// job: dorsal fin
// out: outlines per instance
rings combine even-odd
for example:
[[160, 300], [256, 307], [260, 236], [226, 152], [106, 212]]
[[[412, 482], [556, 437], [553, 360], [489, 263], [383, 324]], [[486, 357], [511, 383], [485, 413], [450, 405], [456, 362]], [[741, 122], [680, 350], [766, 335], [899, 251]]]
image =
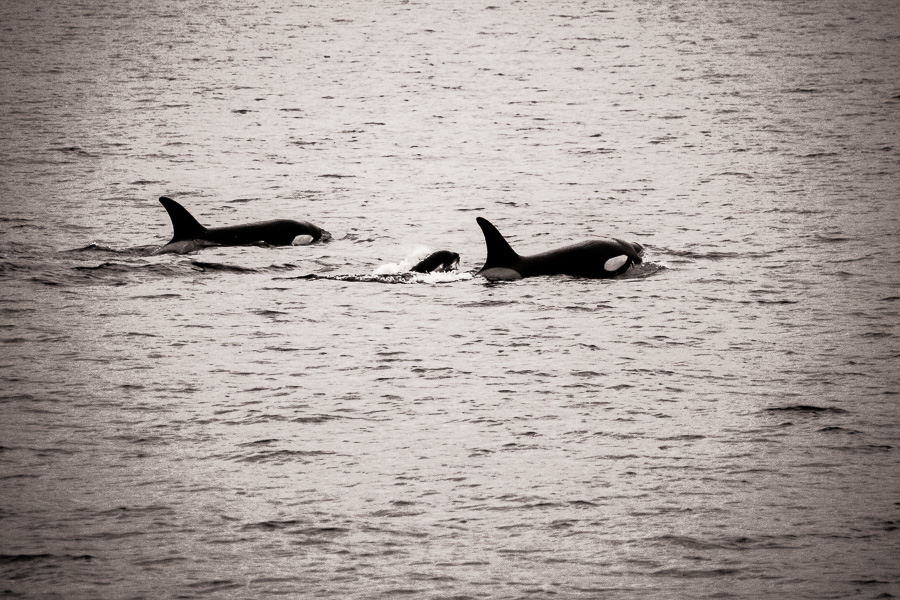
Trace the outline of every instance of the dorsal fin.
[[175, 242], [202, 238], [206, 234], [206, 229], [184, 208], [180, 204], [168, 197], [160, 197], [159, 200], [169, 214], [173, 227], [174, 233], [171, 242]]
[[511, 247], [500, 232], [488, 221], [479, 216], [476, 220], [483, 232], [487, 248], [487, 257], [484, 265], [481, 270], [483, 271], [494, 268], [507, 268], [513, 266], [519, 261], [520, 257]]

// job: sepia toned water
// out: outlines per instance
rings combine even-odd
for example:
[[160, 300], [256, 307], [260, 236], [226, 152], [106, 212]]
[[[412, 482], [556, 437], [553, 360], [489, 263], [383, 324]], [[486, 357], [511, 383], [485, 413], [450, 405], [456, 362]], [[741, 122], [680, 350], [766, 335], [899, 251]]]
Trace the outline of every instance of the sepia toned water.
[[[35, 2], [0, 7], [0, 595], [11, 598], [888, 598], [900, 595], [900, 196], [900, 15], [894, 2], [557, 0], [312, 2], [237, 1]], [[607, 235], [644, 244], [645, 263], [616, 281], [547, 277], [492, 284], [472, 275], [486, 256], [476, 216], [489, 218], [523, 255]], [[302, 247], [215, 247], [185, 255], [150, 255], [172, 236], [159, 196], [173, 196], [208, 226], [280, 218], [308, 220], [332, 232], [333, 241]], [[441, 276], [384, 276], [439, 248], [461, 253], [461, 273]]]

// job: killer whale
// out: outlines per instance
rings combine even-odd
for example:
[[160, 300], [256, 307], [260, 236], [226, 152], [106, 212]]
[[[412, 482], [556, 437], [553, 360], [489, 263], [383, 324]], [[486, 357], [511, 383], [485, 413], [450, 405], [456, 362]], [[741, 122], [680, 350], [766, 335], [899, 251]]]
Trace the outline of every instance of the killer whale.
[[487, 248], [487, 255], [484, 266], [476, 273], [490, 280], [509, 280], [546, 275], [567, 275], [586, 278], [610, 278], [625, 272], [634, 264], [641, 264], [644, 250], [642, 245], [613, 238], [603, 238], [584, 242], [528, 256], [522, 256], [515, 252], [500, 232], [486, 219], [478, 216], [477, 221], [482, 230]]
[[460, 254], [445, 250], [440, 250], [431, 254], [409, 269], [411, 272], [424, 273], [441, 272], [445, 272], [453, 270], [458, 266], [460, 258]]
[[303, 245], [319, 240], [327, 241], [332, 237], [328, 232], [310, 223], [283, 219], [265, 221], [246, 224], [220, 227], [204, 227], [181, 204], [163, 195], [159, 200], [166, 210], [171, 220], [174, 230], [172, 239], [155, 253], [158, 254], [171, 252], [178, 253], [187, 253], [202, 247], [211, 245], [234, 246], [255, 244], [260, 242], [272, 245]]

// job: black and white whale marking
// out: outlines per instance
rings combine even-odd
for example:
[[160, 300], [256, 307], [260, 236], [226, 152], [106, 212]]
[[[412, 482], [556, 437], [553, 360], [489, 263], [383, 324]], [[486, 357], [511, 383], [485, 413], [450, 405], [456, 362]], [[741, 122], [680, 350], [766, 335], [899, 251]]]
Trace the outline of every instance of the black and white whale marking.
[[547, 275], [566, 275], [588, 278], [609, 278], [626, 272], [632, 265], [641, 263], [644, 250], [642, 245], [611, 238], [604, 238], [587, 241], [534, 255], [522, 256], [516, 253], [498, 230], [486, 219], [478, 217], [477, 221], [483, 232], [487, 248], [487, 257], [484, 265], [477, 274], [491, 280], [513, 280], [528, 277]]
[[186, 253], [210, 245], [236, 246], [263, 243], [274, 245], [305, 245], [318, 240], [326, 241], [332, 238], [328, 232], [310, 223], [283, 219], [258, 222], [240, 225], [207, 228], [202, 225], [180, 204], [168, 197], [160, 197], [159, 201], [166, 209], [172, 222], [174, 233], [172, 239], [155, 253]]

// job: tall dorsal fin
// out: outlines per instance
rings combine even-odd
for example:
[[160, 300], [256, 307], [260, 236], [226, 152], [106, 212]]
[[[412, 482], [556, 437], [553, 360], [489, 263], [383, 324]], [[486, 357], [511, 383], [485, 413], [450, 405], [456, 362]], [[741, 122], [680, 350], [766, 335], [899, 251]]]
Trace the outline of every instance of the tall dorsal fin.
[[171, 242], [175, 242], [202, 238], [206, 232], [206, 228], [199, 223], [189, 212], [178, 203], [170, 198], [166, 197], [160, 197], [159, 200], [169, 214], [173, 227], [174, 233]]
[[513, 266], [519, 261], [520, 257], [511, 247], [500, 232], [488, 221], [479, 216], [476, 220], [483, 232], [487, 248], [487, 257], [484, 265], [481, 270], [483, 271], [494, 268], [507, 268]]

